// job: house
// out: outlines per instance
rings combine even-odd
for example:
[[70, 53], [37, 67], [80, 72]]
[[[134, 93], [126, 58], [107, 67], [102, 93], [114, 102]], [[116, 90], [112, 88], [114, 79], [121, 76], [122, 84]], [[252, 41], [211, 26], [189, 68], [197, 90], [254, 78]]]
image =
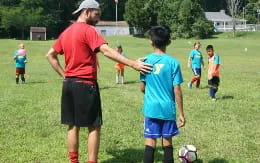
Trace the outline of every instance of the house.
[[30, 27], [30, 40], [46, 40], [46, 28], [44, 27]]
[[[224, 9], [219, 12], [205, 12], [205, 15], [208, 20], [213, 22], [215, 30], [215, 31], [219, 32], [232, 31], [233, 29], [233, 21], [232, 17], [226, 14]], [[235, 19], [236, 25], [236, 27], [235, 25], [236, 30], [245, 31], [243, 30], [248, 30], [247, 24], [245, 19]]]
[[99, 21], [97, 25], [96, 23], [96, 28], [101, 35], [105, 36], [122, 35], [129, 35], [130, 33], [130, 29], [128, 23], [125, 21]]

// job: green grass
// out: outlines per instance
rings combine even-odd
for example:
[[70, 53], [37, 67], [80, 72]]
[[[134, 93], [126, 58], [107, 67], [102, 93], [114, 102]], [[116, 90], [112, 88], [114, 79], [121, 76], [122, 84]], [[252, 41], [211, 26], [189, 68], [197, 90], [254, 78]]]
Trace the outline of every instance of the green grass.
[[[222, 65], [221, 70], [221, 83], [216, 102], [212, 102], [209, 98], [207, 86], [206, 70], [202, 72], [202, 89], [187, 89], [187, 83], [192, 76], [191, 70], [186, 67], [187, 56], [195, 40], [175, 40], [168, 48], [168, 52], [180, 61], [183, 75], [185, 81], [182, 86], [184, 98], [184, 106], [187, 123], [185, 127], [180, 129], [181, 134], [173, 139], [175, 150], [175, 158], [177, 162], [177, 150], [184, 144], [194, 144], [199, 150], [200, 162], [221, 163], [232, 162], [250, 162], [255, 163], [260, 161], [260, 125], [260, 81], [260, 62], [260, 39], [260, 32], [242, 34], [236, 39], [229, 37], [230, 34], [221, 34], [212, 39], [200, 40], [202, 44], [201, 48], [206, 62], [205, 47], [209, 44], [214, 44], [216, 52], [220, 55]], [[52, 69], [44, 57], [53, 41], [24, 41], [28, 54], [28, 62], [26, 70], [26, 84], [15, 85], [14, 64], [11, 55], [21, 41], [17, 40], [0, 40], [0, 141], [0, 162], [7, 163], [27, 162], [42, 163], [61, 163], [68, 162], [66, 146], [66, 139], [67, 127], [60, 124], [60, 101], [62, 80]], [[138, 87], [138, 73], [127, 67], [125, 74], [127, 85], [115, 85], [114, 62], [100, 55], [101, 69], [99, 75], [99, 82], [101, 90], [104, 124], [102, 128], [101, 144], [99, 158], [100, 163], [133, 163], [142, 162], [144, 143], [142, 132], [143, 124], [143, 116], [140, 112], [142, 106], [143, 96]], [[124, 50], [129, 58], [136, 59], [143, 56], [152, 51], [147, 39], [140, 39], [128, 36], [124, 37], [106, 37], [111, 46], [115, 46], [118, 40], [123, 46]], [[86, 141], [87, 129], [82, 129], [80, 133], [80, 161], [84, 163], [87, 159], [86, 148]], [[161, 146], [158, 140], [158, 146], [156, 154], [156, 162], [161, 162], [162, 154]], [[249, 49], [246, 53], [245, 48]]]

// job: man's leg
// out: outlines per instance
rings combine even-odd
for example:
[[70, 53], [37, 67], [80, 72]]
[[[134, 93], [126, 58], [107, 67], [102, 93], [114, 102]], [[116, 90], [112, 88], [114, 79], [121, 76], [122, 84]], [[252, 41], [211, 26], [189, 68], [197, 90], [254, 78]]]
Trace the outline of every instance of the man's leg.
[[69, 126], [68, 134], [67, 137], [68, 149], [70, 160], [71, 163], [78, 163], [78, 156], [79, 140], [79, 132], [80, 128], [75, 126]]
[[89, 161], [87, 162], [96, 163], [97, 163], [98, 158], [98, 154], [100, 141], [100, 137], [101, 127], [89, 127], [88, 130], [89, 130], [88, 139], [88, 159]]
[[164, 152], [164, 163], [172, 163], [174, 162], [173, 155], [173, 149], [172, 142], [172, 138], [163, 138], [162, 140], [162, 144]]

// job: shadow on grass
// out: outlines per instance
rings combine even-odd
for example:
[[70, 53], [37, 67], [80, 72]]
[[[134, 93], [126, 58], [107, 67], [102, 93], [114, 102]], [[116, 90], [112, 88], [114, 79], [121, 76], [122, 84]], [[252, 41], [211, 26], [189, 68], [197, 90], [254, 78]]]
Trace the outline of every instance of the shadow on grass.
[[222, 96], [221, 99], [225, 100], [230, 99], [234, 99], [234, 96], [233, 96], [225, 95], [227, 96]]
[[[108, 149], [107, 152], [108, 154], [113, 156], [113, 158], [103, 161], [100, 162], [103, 163], [139, 163], [143, 162], [143, 159], [144, 149], [135, 149], [132, 148], [128, 149]], [[155, 162], [161, 160], [162, 160], [162, 156], [156, 148], [155, 157]]]
[[53, 81], [26, 81], [25, 85], [26, 84], [30, 84], [28, 85], [33, 84], [38, 84], [49, 83]]
[[210, 161], [207, 163], [228, 163], [230, 162], [226, 160], [221, 158], [216, 158], [212, 160], [208, 160]]
[[126, 81], [125, 84], [133, 84], [141, 82], [139, 81], [135, 81], [137, 80], [133, 81]]

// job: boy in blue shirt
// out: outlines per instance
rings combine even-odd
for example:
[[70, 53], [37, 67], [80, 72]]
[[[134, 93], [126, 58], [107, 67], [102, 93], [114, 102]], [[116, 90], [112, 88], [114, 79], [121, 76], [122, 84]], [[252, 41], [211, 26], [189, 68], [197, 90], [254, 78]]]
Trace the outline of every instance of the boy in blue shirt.
[[203, 56], [202, 54], [199, 50], [200, 46], [201, 46], [200, 42], [195, 42], [194, 45], [194, 49], [190, 52], [188, 60], [188, 65], [189, 69], [191, 66], [194, 76], [188, 84], [188, 87], [191, 88], [192, 88], [192, 85], [195, 81], [196, 83], [196, 87], [199, 88], [200, 84], [201, 73], [201, 69], [202, 65], [204, 68]]
[[172, 163], [174, 159], [173, 158], [173, 154], [172, 137], [178, 134], [178, 128], [176, 122], [176, 114], [175, 99], [177, 103], [179, 111], [179, 117], [180, 123], [179, 127], [183, 127], [185, 123], [183, 108], [183, 103], [181, 87], [181, 83], [183, 82], [182, 75], [179, 62], [174, 58], [167, 54], [166, 53], [166, 47], [171, 43], [170, 38], [170, 34], [171, 32], [169, 28], [165, 26], [156, 26], [152, 27], [149, 33], [151, 38], [150, 43], [154, 49], [154, 53], [152, 53], [145, 57], [146, 58], [145, 62], [153, 65], [153, 69], [151, 73], [144, 75], [140, 74], [140, 88], [143, 93], [144, 91], [144, 102], [142, 112], [145, 116], [144, 125], [145, 148], [144, 157], [144, 163], [152, 163], [154, 160], [154, 153], [156, 146], [156, 139], [162, 137], [162, 144], [164, 152], [164, 163]]
[[25, 82], [25, 76], [24, 78], [25, 70], [25, 65], [27, 62], [26, 51], [24, 46], [25, 45], [21, 43], [19, 46], [19, 49], [14, 52], [14, 59], [16, 63], [15, 62], [16, 70], [16, 84], [19, 84], [19, 77], [21, 74], [21, 78], [23, 85]]

